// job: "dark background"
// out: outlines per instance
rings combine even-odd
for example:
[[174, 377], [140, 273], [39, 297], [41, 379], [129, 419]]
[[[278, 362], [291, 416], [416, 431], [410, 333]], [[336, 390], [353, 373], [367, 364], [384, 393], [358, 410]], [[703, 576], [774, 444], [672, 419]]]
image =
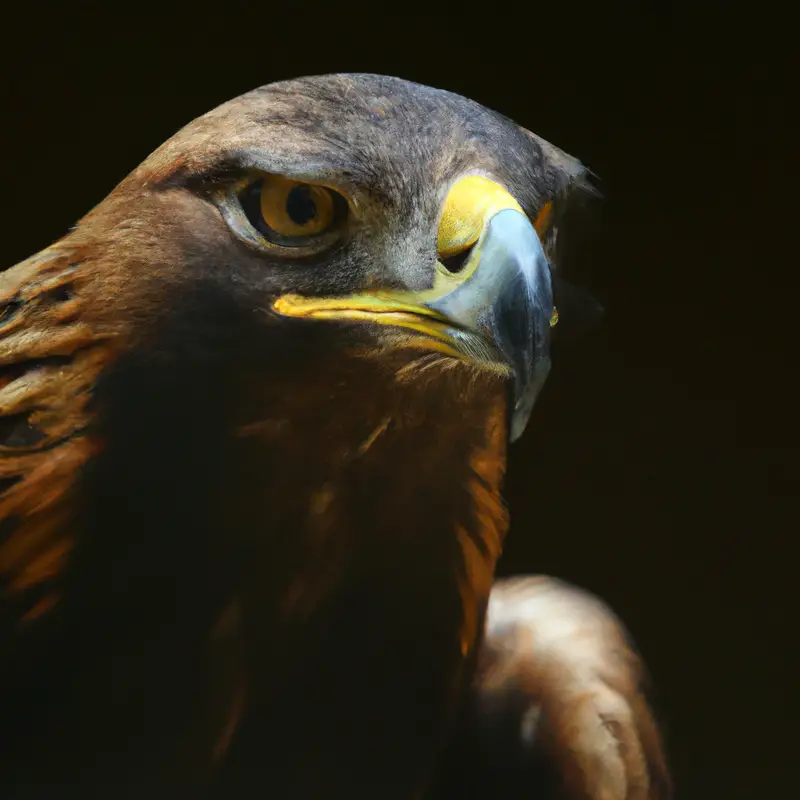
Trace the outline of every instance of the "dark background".
[[512, 451], [509, 494], [513, 523], [502, 570], [551, 572], [597, 591], [615, 607], [637, 639], [655, 677], [681, 798], [766, 798], [792, 787], [798, 740], [796, 553], [798, 527], [792, 501], [799, 485], [791, 371], [796, 361], [793, 303], [797, 281], [796, 218], [798, 184], [789, 171], [790, 118], [797, 110], [790, 94], [793, 43], [782, 44], [780, 19], [761, 25], [767, 8], [751, 7], [740, 20], [694, 9], [641, 11], [609, 4], [590, 13], [573, 5], [549, 12], [527, 5], [468, 10], [464, 5], [417, 16], [349, 6], [305, 6], [295, 15], [261, 3], [245, 13], [226, 2], [211, 15], [195, 5], [172, 17], [141, 7], [121, 7], [105, 18], [96, 7], [75, 5], [57, 13], [43, 6], [17, 8], [28, 19], [4, 23], [2, 57], [2, 168], [5, 172], [0, 263], [7, 266], [54, 241], [160, 143], [192, 118], [237, 94], [273, 80], [336, 70], [388, 73], [459, 92], [502, 112], [583, 160], [599, 175], [604, 200], [571, 259], [583, 280], [608, 309], [602, 326], [556, 352], [556, 365], [529, 432]]

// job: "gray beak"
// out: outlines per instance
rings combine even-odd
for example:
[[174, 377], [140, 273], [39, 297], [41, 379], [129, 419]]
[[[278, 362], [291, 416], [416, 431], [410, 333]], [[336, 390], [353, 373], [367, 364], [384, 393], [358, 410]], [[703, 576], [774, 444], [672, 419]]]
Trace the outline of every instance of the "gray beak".
[[479, 259], [476, 269], [466, 281], [448, 294], [425, 305], [464, 327], [478, 332], [491, 342], [514, 373], [514, 404], [511, 422], [510, 438], [513, 442], [520, 437], [526, 427], [536, 400], [544, 384], [550, 368], [550, 327], [554, 309], [550, 269], [536, 230], [525, 215], [512, 209], [498, 211], [488, 222], [471, 257]]

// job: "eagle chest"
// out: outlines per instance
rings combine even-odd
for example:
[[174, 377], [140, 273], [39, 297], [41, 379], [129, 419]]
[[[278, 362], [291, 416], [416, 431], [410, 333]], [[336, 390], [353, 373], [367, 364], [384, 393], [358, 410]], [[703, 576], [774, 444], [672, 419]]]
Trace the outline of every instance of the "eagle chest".
[[[421, 503], [404, 514], [378, 514], [383, 502], [378, 496], [358, 503], [347, 483], [325, 482], [307, 494], [305, 524], [283, 534], [283, 543], [273, 552], [273, 580], [258, 580], [244, 606], [250, 609], [248, 670], [251, 682], [250, 703], [261, 710], [237, 730], [240, 753], [249, 739], [270, 742], [256, 761], [263, 767], [267, 761], [283, 791], [297, 797], [315, 797], [321, 786], [346, 785], [350, 796], [379, 796], [386, 797], [387, 776], [396, 776], [397, 797], [409, 797], [427, 782], [472, 669], [486, 605], [508, 520], [499, 492], [505, 465], [505, 409], [499, 401], [492, 409], [478, 442], [469, 445], [461, 473], [443, 486], [455, 487], [453, 498], [439, 497], [427, 510]], [[391, 430], [380, 432], [369, 446], [377, 448], [382, 435], [391, 448]], [[358, 491], [376, 486], [368, 481]], [[272, 608], [266, 616], [257, 611]]]

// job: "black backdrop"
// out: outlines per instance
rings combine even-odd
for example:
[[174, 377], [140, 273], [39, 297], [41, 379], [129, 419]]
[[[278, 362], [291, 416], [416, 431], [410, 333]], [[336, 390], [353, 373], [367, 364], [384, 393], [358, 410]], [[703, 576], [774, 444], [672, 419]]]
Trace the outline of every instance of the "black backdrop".
[[6, 267], [57, 238], [146, 155], [184, 123], [230, 97], [275, 79], [333, 71], [384, 72], [463, 93], [506, 114], [582, 159], [600, 176], [604, 202], [574, 258], [590, 288], [608, 308], [603, 326], [556, 353], [556, 365], [530, 431], [513, 450], [508, 491], [513, 523], [502, 570], [552, 572], [588, 587], [609, 599], [632, 629], [656, 676], [681, 798], [762, 798], [790, 786], [797, 734], [797, 663], [792, 660], [798, 628], [791, 495], [797, 493], [796, 441], [788, 393], [794, 356], [791, 311], [797, 259], [791, 244], [796, 187], [788, 172], [791, 48], [783, 50], [778, 22], [765, 38], [757, 28], [762, 9], [750, 8], [747, 19], [717, 18], [691, 9], [647, 12], [612, 6], [544, 12], [529, 5], [410, 14], [374, 7], [304, 5], [297, 14], [264, 5], [243, 12], [226, 2], [211, 15], [195, 5], [169, 17], [141, 6], [110, 9], [107, 16], [90, 6], [16, 8], [26, 20], [3, 22], [1, 159], [5, 177], [0, 262]]

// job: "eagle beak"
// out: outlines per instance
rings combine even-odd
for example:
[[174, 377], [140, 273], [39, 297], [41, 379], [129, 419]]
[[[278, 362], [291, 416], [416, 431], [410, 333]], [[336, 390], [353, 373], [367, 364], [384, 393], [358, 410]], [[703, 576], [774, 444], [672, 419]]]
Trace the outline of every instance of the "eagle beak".
[[285, 316], [374, 322], [423, 334], [432, 349], [475, 362], [498, 364], [514, 373], [514, 406], [510, 424], [510, 441], [514, 441], [523, 433], [549, 370], [550, 328], [556, 321], [550, 270], [537, 230], [549, 218], [549, 206], [545, 206], [536, 223], [531, 223], [511, 194], [502, 185], [482, 176], [468, 175], [454, 184], [445, 201], [438, 231], [438, 257], [433, 288], [419, 292], [373, 291], [345, 297], [326, 298], [284, 295], [276, 300], [273, 309]]
[[425, 305], [462, 328], [479, 333], [497, 349], [514, 374], [514, 405], [509, 438], [514, 441], [523, 433], [550, 368], [550, 329], [555, 320], [550, 268], [537, 232], [524, 213], [512, 207], [502, 209], [489, 216], [468, 260], [469, 276], [454, 289]]

